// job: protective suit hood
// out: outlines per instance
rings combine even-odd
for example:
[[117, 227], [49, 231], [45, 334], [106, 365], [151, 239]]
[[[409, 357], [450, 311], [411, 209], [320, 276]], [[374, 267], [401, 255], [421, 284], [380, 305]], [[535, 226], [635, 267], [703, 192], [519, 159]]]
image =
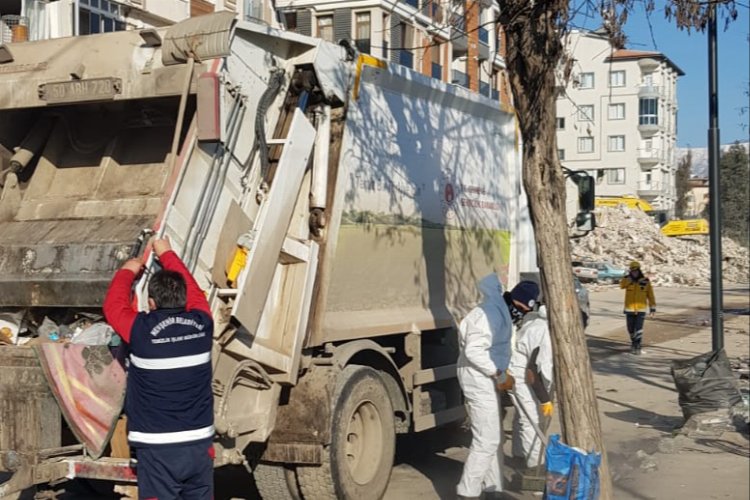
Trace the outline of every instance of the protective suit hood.
[[482, 278], [478, 284], [478, 288], [483, 297], [482, 304], [495, 305], [498, 307], [505, 304], [503, 297], [503, 287], [496, 273], [493, 273], [483, 278]]

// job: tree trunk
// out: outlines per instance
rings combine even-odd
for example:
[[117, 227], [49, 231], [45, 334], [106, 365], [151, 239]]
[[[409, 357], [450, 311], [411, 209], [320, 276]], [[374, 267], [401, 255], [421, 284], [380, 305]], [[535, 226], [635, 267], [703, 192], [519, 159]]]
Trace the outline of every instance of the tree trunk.
[[563, 440], [568, 444], [587, 451], [594, 450], [602, 453], [602, 464], [600, 469], [601, 499], [612, 499], [612, 487], [603, 441], [591, 366], [573, 283], [567, 227], [565, 197], [565, 179], [557, 157], [556, 134], [556, 109], [557, 87], [555, 73], [563, 54], [559, 25], [567, 20], [568, 0], [549, 0], [545, 2], [530, 2], [526, 0], [506, 0], [500, 19], [506, 30], [508, 47], [507, 64], [523, 142], [523, 181], [528, 196], [540, 265], [543, 294], [548, 305], [549, 321], [554, 352], [556, 388], [559, 402]]

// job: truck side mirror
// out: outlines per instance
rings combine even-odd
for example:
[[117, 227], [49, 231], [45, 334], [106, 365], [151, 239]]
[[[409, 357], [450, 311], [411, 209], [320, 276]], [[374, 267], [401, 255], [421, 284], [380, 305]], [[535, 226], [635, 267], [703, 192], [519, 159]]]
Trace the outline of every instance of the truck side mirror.
[[593, 212], [585, 212], [583, 211], [578, 213], [575, 220], [577, 229], [584, 232], [589, 232], [594, 230], [596, 226], [595, 215]]
[[588, 174], [580, 173], [575, 174], [575, 180], [579, 194], [579, 210], [582, 212], [592, 212], [595, 207], [595, 185], [594, 178]]

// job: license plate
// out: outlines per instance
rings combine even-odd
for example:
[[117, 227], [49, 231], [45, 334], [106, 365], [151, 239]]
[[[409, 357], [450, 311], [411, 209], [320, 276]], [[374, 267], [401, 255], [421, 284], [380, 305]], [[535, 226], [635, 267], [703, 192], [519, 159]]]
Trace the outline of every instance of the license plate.
[[39, 98], [50, 103], [104, 100], [114, 99], [114, 96], [121, 93], [121, 80], [118, 78], [95, 78], [97, 79], [76, 80], [61, 82], [55, 82], [43, 84], [39, 86]]

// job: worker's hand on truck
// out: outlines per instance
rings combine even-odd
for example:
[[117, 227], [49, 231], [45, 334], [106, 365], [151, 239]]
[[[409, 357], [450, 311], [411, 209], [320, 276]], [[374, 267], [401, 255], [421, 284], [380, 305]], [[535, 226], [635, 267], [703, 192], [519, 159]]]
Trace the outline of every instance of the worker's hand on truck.
[[157, 257], [159, 257], [165, 253], [172, 250], [171, 245], [168, 238], [164, 237], [165, 238], [151, 238], [150, 244], [153, 250]]
[[127, 260], [122, 266], [121, 268], [133, 272], [136, 276], [140, 273], [143, 266], [143, 261], [139, 258], [133, 258]]

